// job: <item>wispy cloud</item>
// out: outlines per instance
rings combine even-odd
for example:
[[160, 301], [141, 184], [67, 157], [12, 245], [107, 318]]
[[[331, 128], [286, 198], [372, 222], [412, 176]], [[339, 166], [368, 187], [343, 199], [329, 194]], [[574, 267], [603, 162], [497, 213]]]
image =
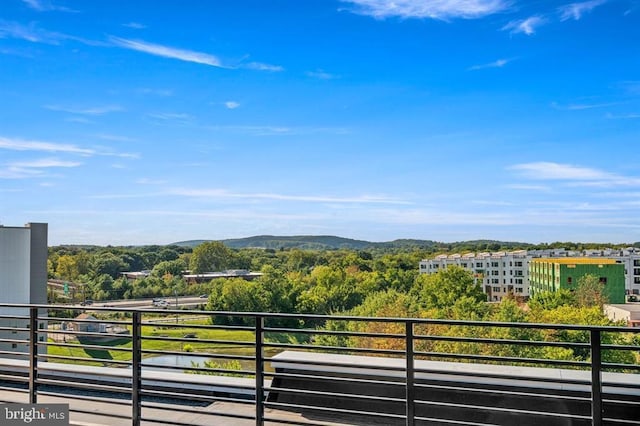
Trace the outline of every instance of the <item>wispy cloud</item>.
[[240, 103], [239, 103], [235, 101], [229, 101], [225, 102], [225, 107], [229, 109], [235, 109], [239, 107], [240, 107]]
[[34, 141], [12, 138], [8, 138], [0, 136], [0, 149], [16, 151], [31, 151], [57, 153], [66, 153], [87, 156], [112, 156], [124, 158], [138, 158], [138, 154], [126, 153], [120, 153], [102, 149], [86, 148], [71, 144], [58, 143], [38, 141]]
[[510, 22], [501, 29], [504, 30], [508, 30], [512, 34], [523, 33], [527, 35], [533, 35], [537, 28], [547, 23], [547, 19], [540, 15], [536, 15], [522, 20], [515, 20]]
[[143, 24], [136, 22], [130, 22], [128, 23], [122, 24], [122, 26], [133, 29], [143, 29], [147, 28], [147, 26]]
[[64, 106], [60, 105], [45, 105], [44, 108], [54, 111], [65, 112], [78, 115], [82, 115], [97, 116], [103, 115], [114, 112], [120, 112], [124, 110], [121, 106], [115, 105], [110, 105], [94, 107], [88, 107], [84, 108]]
[[127, 49], [133, 50], [157, 56], [206, 65], [221, 68], [229, 68], [221, 63], [221, 62], [216, 56], [206, 53], [171, 47], [139, 40], [131, 40], [112, 36], [108, 39], [115, 45]]
[[305, 74], [310, 77], [323, 80], [329, 80], [338, 78], [338, 76], [337, 75], [326, 72], [320, 69], [317, 69], [319, 70], [305, 72]]
[[96, 137], [105, 140], [119, 142], [132, 142], [136, 141], [136, 139], [130, 137], [117, 135], [107, 134], [98, 134], [94, 136]]
[[31, 161], [15, 162], [9, 164], [10, 167], [23, 168], [48, 168], [59, 167], [66, 168], [77, 167], [83, 164], [81, 162], [69, 161], [65, 161], [54, 158], [45, 158]]
[[0, 39], [9, 38], [24, 40], [34, 43], [38, 43], [54, 45], [59, 45], [63, 41], [73, 41], [92, 46], [104, 46], [106, 43], [86, 39], [62, 33], [50, 31], [40, 28], [36, 24], [32, 22], [26, 25], [11, 21], [0, 20]]
[[137, 93], [143, 94], [154, 95], [164, 97], [168, 97], [173, 96], [174, 93], [173, 90], [167, 89], [159, 89], [145, 88], [141, 88], [136, 90]]
[[250, 62], [245, 64], [241, 65], [242, 68], [250, 69], [254, 70], [272, 72], [280, 72], [285, 70], [282, 66], [269, 64], [258, 62]]
[[558, 10], [560, 12], [562, 21], [571, 20], [569, 19], [579, 20], [586, 13], [590, 12], [595, 8], [606, 3], [609, 0], [591, 0], [589, 1], [572, 3], [559, 7]]
[[19, 39], [35, 43], [40, 43], [56, 45], [60, 43], [61, 40], [69, 39], [70, 37], [64, 34], [45, 30], [40, 28], [34, 23], [30, 23], [29, 25], [25, 25], [15, 22], [0, 20], [0, 39], [7, 38]]
[[538, 185], [516, 184], [508, 184], [510, 185], [506, 185], [506, 188], [515, 190], [532, 191], [542, 191], [544, 192], [549, 191], [552, 189], [550, 187], [542, 185]]
[[616, 115], [609, 113], [608, 113], [604, 116], [608, 119], [640, 119], [640, 113], [634, 113], [620, 114]]
[[369, 16], [379, 19], [394, 17], [405, 18], [424, 18], [444, 20], [459, 18], [468, 19], [475, 19], [505, 11], [511, 6], [512, 2], [508, 0], [393, 0], [342, 0], [343, 2], [352, 4], [355, 8], [349, 10], [355, 13]]
[[501, 68], [513, 60], [511, 59], [498, 59], [498, 60], [488, 63], [484, 64], [474, 65], [468, 68], [469, 71], [485, 69], [490, 68]]
[[38, 177], [45, 175], [44, 169], [55, 168], [69, 168], [81, 166], [83, 164], [79, 162], [69, 161], [64, 161], [53, 158], [48, 158], [42, 159], [28, 161], [14, 162], [6, 164], [6, 169], [0, 169], [0, 178], [9, 179], [20, 179]]
[[53, 4], [50, 0], [22, 0], [28, 7], [39, 12], [54, 11], [75, 12], [75, 10], [66, 7]]
[[171, 195], [201, 198], [220, 199], [222, 198], [258, 200], [288, 201], [299, 202], [330, 203], [345, 203], [352, 204], [356, 203], [371, 204], [410, 204], [409, 202], [395, 198], [383, 196], [374, 196], [366, 195], [351, 197], [318, 196], [312, 195], [293, 195], [270, 193], [244, 193], [234, 192], [223, 189], [172, 189], [167, 192]]
[[190, 122], [194, 119], [192, 116], [186, 113], [176, 113], [166, 112], [164, 113], [151, 113], [147, 114], [147, 117], [163, 121], [170, 121], [185, 122], [183, 123]]
[[18, 151], [30, 151], [53, 152], [63, 152], [84, 155], [95, 155], [95, 150], [79, 147], [75, 145], [36, 141], [30, 141], [18, 139], [13, 139], [5, 138], [0, 136], [0, 149], [4, 149]]
[[567, 164], [548, 162], [533, 162], [514, 165], [508, 168], [519, 173], [524, 177], [533, 180], [554, 180], [572, 184], [574, 186], [606, 187], [615, 185], [626, 186], [636, 186], [640, 185], [640, 178], [634, 177], [628, 177], [592, 168]]
[[552, 107], [556, 109], [563, 110], [575, 111], [580, 110], [585, 110], [612, 106], [619, 105], [619, 102], [597, 103], [572, 104], [564, 105], [560, 105], [555, 102], [552, 102]]

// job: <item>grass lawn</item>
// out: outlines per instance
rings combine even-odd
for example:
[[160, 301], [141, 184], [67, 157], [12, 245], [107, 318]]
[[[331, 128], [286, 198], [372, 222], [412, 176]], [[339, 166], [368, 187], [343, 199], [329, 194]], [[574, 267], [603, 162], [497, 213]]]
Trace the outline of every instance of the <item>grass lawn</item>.
[[[143, 337], [142, 344], [143, 350], [157, 350], [182, 352], [188, 344], [194, 352], [215, 354], [220, 353], [238, 355], [251, 355], [255, 352], [252, 346], [236, 345], [232, 343], [198, 342], [202, 340], [216, 340], [228, 342], [248, 342], [253, 344], [255, 338], [253, 332], [241, 330], [229, 330], [207, 329], [189, 326], [207, 324], [207, 320], [200, 320], [181, 322], [179, 327], [175, 327], [170, 323], [164, 323], [151, 326], [142, 326], [142, 333]], [[67, 343], [78, 345], [73, 347], [57, 346], [50, 338], [47, 354], [52, 355], [92, 359], [92, 361], [62, 360], [51, 358], [51, 362], [74, 363], [85, 363], [89, 365], [103, 365], [110, 360], [123, 361], [129, 361], [131, 357], [131, 352], [117, 349], [131, 349], [132, 344], [128, 337], [115, 342], [93, 344], [103, 346], [100, 348], [90, 349], [76, 340], [71, 341]], [[187, 336], [195, 336], [191, 342], [178, 342], [163, 340], [156, 340], [152, 337], [167, 338], [183, 338]]]

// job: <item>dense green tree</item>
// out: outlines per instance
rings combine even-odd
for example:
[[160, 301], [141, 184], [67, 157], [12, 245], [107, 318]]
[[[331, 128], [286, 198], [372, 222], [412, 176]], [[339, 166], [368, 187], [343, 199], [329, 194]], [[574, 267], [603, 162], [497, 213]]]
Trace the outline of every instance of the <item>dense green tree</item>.
[[232, 251], [225, 246], [221, 241], [212, 241], [210, 242], [206, 242], [201, 244], [194, 249], [190, 261], [190, 268], [192, 272], [197, 274], [201, 273], [210, 272], [221, 271], [229, 267], [233, 256]]
[[416, 285], [412, 292], [417, 298], [419, 305], [423, 308], [433, 308], [450, 310], [455, 304], [457, 300], [465, 296], [470, 298], [478, 303], [486, 302], [486, 296], [479, 285], [474, 283], [474, 278], [470, 272], [458, 266], [451, 266], [431, 275], [425, 274], [421, 274], [416, 280]]
[[117, 279], [121, 272], [125, 272], [129, 269], [129, 265], [123, 261], [121, 257], [109, 252], [105, 252], [95, 256], [90, 263], [90, 270], [92, 275], [96, 277], [103, 275], [108, 275], [113, 279]]
[[586, 274], [578, 279], [577, 286], [574, 294], [576, 305], [579, 307], [597, 307], [602, 309], [603, 305], [608, 303], [608, 298], [605, 292], [604, 284], [599, 281], [599, 277], [590, 274]]
[[151, 274], [158, 277], [162, 277], [166, 275], [170, 275], [174, 276], [181, 277], [183, 272], [186, 268], [186, 265], [183, 260], [179, 259], [168, 261], [163, 261], [155, 265], [152, 270]]

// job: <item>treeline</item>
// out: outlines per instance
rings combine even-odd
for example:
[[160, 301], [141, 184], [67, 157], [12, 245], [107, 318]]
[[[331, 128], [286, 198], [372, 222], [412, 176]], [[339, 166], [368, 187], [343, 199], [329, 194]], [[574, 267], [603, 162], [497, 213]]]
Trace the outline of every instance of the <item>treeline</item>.
[[[50, 277], [85, 283], [83, 297], [99, 300], [195, 294], [207, 294], [206, 309], [214, 311], [294, 313], [307, 314], [336, 314], [375, 317], [404, 317], [487, 321], [616, 325], [603, 314], [602, 306], [606, 301], [597, 278], [584, 277], [582, 285], [574, 292], [543, 293], [526, 302], [514, 297], [507, 297], [500, 303], [487, 303], [485, 295], [469, 271], [453, 266], [432, 275], [418, 274], [418, 262], [429, 255], [425, 250], [320, 250], [230, 249], [220, 242], [206, 242], [193, 249], [179, 246], [155, 247], [52, 248], [49, 259]], [[500, 355], [547, 359], [586, 360], [589, 355], [584, 349], [559, 346], [549, 347], [519, 345], [499, 346], [487, 344], [453, 342], [445, 340], [421, 341], [415, 350], [430, 352], [466, 353], [491, 356]], [[581, 332], [556, 332], [516, 328], [428, 326], [416, 332], [441, 336], [459, 336], [503, 339], [572, 342], [588, 342], [589, 336]], [[320, 321], [290, 319], [271, 324], [292, 327], [319, 328], [370, 333], [401, 333], [392, 323]], [[215, 279], [208, 283], [188, 285], [181, 275], [186, 270], [196, 273], [226, 269], [246, 269], [263, 273], [251, 282], [240, 278]], [[393, 339], [321, 337], [316, 340], [321, 345], [392, 348], [397, 344]], [[632, 363], [636, 361], [633, 351], [603, 351], [607, 362]], [[122, 278], [121, 271], [150, 270], [150, 276], [132, 281]], [[629, 344], [628, 338], [617, 334], [604, 334], [602, 344]], [[237, 317], [215, 316], [212, 320], [217, 323], [239, 325], [251, 322]]]
[[[327, 299], [327, 309], [323, 309], [322, 313], [352, 308], [369, 291], [390, 287], [399, 288], [409, 288], [416, 277], [418, 263], [427, 253], [421, 249], [401, 252], [379, 250], [373, 251], [335, 250], [323, 250], [230, 249], [220, 242], [205, 242], [194, 248], [178, 246], [116, 247], [52, 247], [49, 251], [49, 277], [85, 285], [74, 288], [77, 293], [69, 296], [75, 299], [88, 298], [96, 300], [122, 299], [183, 294], [201, 294], [219, 290], [220, 281], [199, 285], [187, 285], [181, 276], [184, 271], [199, 273], [232, 269], [244, 269], [264, 273], [263, 277], [253, 284], [240, 280], [224, 280], [236, 283], [238, 288], [261, 283], [266, 290], [294, 285], [295, 289], [290, 291], [288, 302], [272, 302], [267, 308], [280, 312], [294, 312], [298, 309], [297, 294], [306, 294], [301, 300], [314, 298], [310, 289], [317, 282], [324, 282], [326, 288], [337, 293]], [[129, 282], [122, 276], [123, 272], [149, 270], [150, 276]], [[336, 291], [333, 281], [343, 283], [344, 290]], [[351, 294], [348, 302], [343, 301], [339, 295], [345, 292]], [[356, 282], [363, 281], [357, 290], [347, 290]], [[315, 305], [308, 300], [299, 305], [310, 307]]]

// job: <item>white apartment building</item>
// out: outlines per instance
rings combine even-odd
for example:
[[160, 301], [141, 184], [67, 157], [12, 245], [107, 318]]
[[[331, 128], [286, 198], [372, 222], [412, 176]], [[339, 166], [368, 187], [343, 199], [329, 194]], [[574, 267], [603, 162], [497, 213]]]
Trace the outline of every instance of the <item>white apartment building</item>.
[[[47, 304], [47, 261], [48, 247], [47, 243], [48, 225], [43, 223], [31, 223], [21, 227], [8, 227], [0, 225], [0, 303], [25, 304]], [[0, 330], [0, 339], [10, 341], [0, 341], [0, 352], [2, 357], [21, 357], [10, 353], [28, 353], [28, 344], [16, 341], [28, 339], [28, 331]], [[13, 316], [29, 316], [29, 308], [20, 308], [0, 307], [0, 316], [10, 316], [6, 318], [0, 318], [0, 327], [25, 328], [29, 327], [29, 321], [25, 319], [10, 318]], [[41, 321], [38, 328], [46, 328], [46, 321]], [[46, 334], [40, 334], [39, 341], [46, 341]], [[46, 346], [38, 349], [42, 352], [46, 352]], [[47, 315], [44, 308], [39, 316]]]
[[487, 295], [488, 301], [500, 301], [511, 292], [517, 296], [529, 297], [528, 264], [529, 256], [525, 250], [520, 251], [487, 253], [475, 253], [444, 255], [440, 255], [432, 259], [420, 261], [420, 273], [432, 274], [451, 265], [456, 265], [468, 270], [474, 275], [476, 281]]
[[523, 250], [507, 252], [454, 254], [436, 256], [435, 258], [422, 260], [419, 264], [419, 273], [433, 274], [450, 265], [456, 265], [466, 269], [472, 273], [487, 295], [488, 301], [501, 301], [507, 294], [512, 293], [517, 296], [529, 297], [529, 279], [528, 275], [529, 261], [534, 258], [547, 257], [604, 257], [613, 259], [625, 265], [625, 286], [627, 295], [640, 295], [640, 249], [630, 247], [625, 249], [611, 249], [572, 251], [561, 249], [539, 250]]

